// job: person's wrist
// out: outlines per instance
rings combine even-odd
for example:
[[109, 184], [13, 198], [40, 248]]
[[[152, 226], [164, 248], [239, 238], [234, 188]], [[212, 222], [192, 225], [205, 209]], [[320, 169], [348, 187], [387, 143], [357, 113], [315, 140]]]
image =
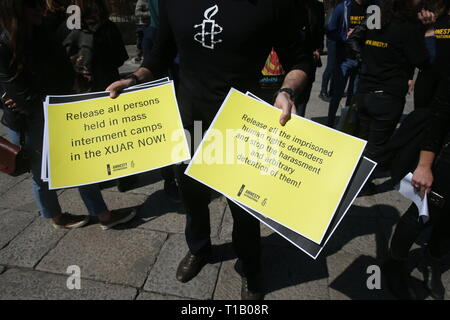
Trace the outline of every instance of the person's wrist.
[[126, 83], [127, 87], [128, 87], [139, 84], [139, 80], [137, 76], [133, 73], [129, 75], [122, 79], [122, 82], [123, 80], [125, 85]]
[[296, 95], [294, 90], [290, 88], [281, 88], [281, 89], [277, 91], [275, 98], [276, 98], [281, 94], [290, 100], [294, 101], [295, 99], [295, 95]]
[[417, 169], [422, 170], [431, 170], [431, 164], [429, 163], [419, 163], [417, 167]]

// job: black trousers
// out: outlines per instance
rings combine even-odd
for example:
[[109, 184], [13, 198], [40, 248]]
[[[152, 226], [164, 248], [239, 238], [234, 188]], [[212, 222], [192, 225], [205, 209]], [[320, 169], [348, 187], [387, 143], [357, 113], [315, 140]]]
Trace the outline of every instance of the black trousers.
[[368, 141], [365, 152], [366, 156], [374, 161], [378, 161], [379, 152], [388, 141], [394, 132], [403, 112], [406, 99], [384, 93], [359, 93], [357, 98], [359, 125], [359, 132], [358, 136], [363, 139]]
[[415, 204], [412, 204], [406, 212], [401, 218], [394, 233], [391, 243], [391, 253], [393, 257], [399, 260], [406, 260], [411, 247], [421, 232], [428, 226], [432, 227], [431, 237], [428, 243], [429, 250], [432, 256], [436, 258], [443, 258], [450, 250], [450, 145], [444, 149], [439, 157], [433, 170], [434, 180], [432, 190], [447, 199], [444, 208], [440, 208], [430, 205], [430, 219], [428, 223], [424, 224], [419, 221], [419, 213]]
[[439, 73], [432, 70], [426, 70], [419, 72], [416, 80], [414, 92], [414, 109], [425, 108], [429, 107], [432, 105], [442, 79], [442, 77]]
[[[177, 178], [182, 200], [186, 208], [187, 220], [185, 232], [188, 246], [191, 252], [195, 255], [207, 255], [211, 253], [210, 222], [210, 212], [208, 206], [211, 200], [211, 189], [195, 180], [185, 175], [184, 172], [187, 168], [187, 164], [181, 164], [176, 166], [175, 173]], [[233, 226], [232, 241], [233, 247], [237, 256], [242, 263], [243, 273], [248, 276], [259, 273], [261, 269], [261, 261], [260, 226], [259, 221], [231, 201], [228, 202], [233, 218]], [[204, 132], [208, 129], [218, 109], [220, 102], [209, 102], [192, 99], [189, 95], [186, 94], [184, 89], [180, 88], [178, 95], [178, 100], [180, 103], [180, 110], [183, 121], [183, 125], [190, 134], [192, 145], [194, 141], [194, 121], [201, 121], [202, 127]], [[193, 151], [196, 147], [191, 145]]]

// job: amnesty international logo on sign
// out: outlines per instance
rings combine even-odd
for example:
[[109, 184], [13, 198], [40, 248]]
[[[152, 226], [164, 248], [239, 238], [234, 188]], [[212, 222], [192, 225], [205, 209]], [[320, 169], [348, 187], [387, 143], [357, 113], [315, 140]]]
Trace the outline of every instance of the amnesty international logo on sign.
[[115, 100], [105, 96], [98, 98], [59, 104], [49, 104], [47, 108], [48, 141], [49, 149], [49, 182], [52, 189], [64, 188], [89, 184], [118, 178], [148, 171], [184, 161], [190, 159], [189, 151], [178, 108], [172, 82], [161, 86], [124, 93]]
[[280, 111], [275, 108], [235, 90], [231, 90], [188, 167], [186, 174], [220, 192], [226, 196], [248, 207], [317, 243], [321, 242], [335, 213], [363, 152], [366, 142], [294, 115], [284, 128], [278, 122]]

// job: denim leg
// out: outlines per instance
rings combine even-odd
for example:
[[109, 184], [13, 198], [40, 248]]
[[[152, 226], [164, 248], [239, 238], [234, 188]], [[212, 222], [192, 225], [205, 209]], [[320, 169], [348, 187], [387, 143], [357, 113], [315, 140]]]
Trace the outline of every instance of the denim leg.
[[30, 156], [30, 160], [32, 177], [32, 184], [35, 200], [42, 217], [49, 219], [53, 218], [61, 214], [61, 208], [59, 203], [57, 194], [55, 190], [49, 190], [48, 183], [41, 181], [42, 144], [44, 125], [43, 127], [43, 122], [36, 119], [29, 127], [25, 137], [25, 148]]
[[330, 89], [330, 90], [327, 88], [332, 87], [334, 85], [329, 86], [330, 82], [331, 79], [336, 66], [336, 44], [334, 41], [327, 39], [326, 43], [327, 45], [327, 65], [325, 70], [323, 74], [321, 92], [330, 94], [330, 96], [332, 92], [331, 88]]
[[329, 105], [328, 117], [327, 124], [330, 127], [334, 127], [336, 120], [336, 114], [343, 94], [345, 90], [345, 86], [346, 78], [341, 67], [338, 65], [335, 69], [333, 74], [332, 81], [333, 88], [331, 98]]
[[7, 131], [8, 137], [10, 142], [16, 145], [19, 145], [20, 143], [20, 133], [11, 129], [8, 128]]
[[345, 91], [346, 81], [347, 83], [347, 78], [352, 72], [356, 72], [357, 65], [357, 61], [355, 60], [346, 59], [339, 64], [335, 69], [332, 82], [333, 84], [333, 92], [329, 106], [329, 109], [327, 125], [332, 128], [335, 124], [336, 118], [336, 114], [340, 104], [340, 102]]
[[108, 211], [107, 206], [103, 198], [99, 184], [94, 184], [90, 185], [82, 186], [78, 188], [80, 195], [88, 211], [90, 216], [96, 216], [101, 213]]

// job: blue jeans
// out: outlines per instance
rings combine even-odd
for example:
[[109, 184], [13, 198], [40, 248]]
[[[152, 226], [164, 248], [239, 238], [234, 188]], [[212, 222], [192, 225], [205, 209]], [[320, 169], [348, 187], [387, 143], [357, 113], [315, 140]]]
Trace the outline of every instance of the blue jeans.
[[352, 80], [351, 81], [347, 98], [347, 102], [351, 102], [353, 95], [355, 95], [357, 89], [357, 85], [358, 77], [357, 79], [358, 64], [356, 60], [345, 59], [340, 63], [336, 66], [332, 79], [333, 91], [330, 102], [329, 107], [328, 119], [327, 124], [330, 127], [334, 127], [336, 119], [336, 114], [339, 107], [340, 102], [345, 91], [346, 84], [348, 79]]
[[[321, 92], [323, 93], [327, 93], [330, 95], [332, 94], [332, 90], [333, 84], [330, 85], [330, 81], [332, 80], [332, 76], [334, 71], [336, 67], [336, 58], [337, 60], [336, 51], [336, 42], [332, 40], [328, 39], [326, 40], [327, 52], [327, 65], [322, 77], [322, 83]], [[329, 89], [330, 86], [330, 91]]]
[[[45, 218], [50, 219], [62, 214], [62, 210], [59, 203], [56, 190], [49, 190], [48, 183], [41, 181], [41, 174], [42, 149], [43, 137], [43, 133], [44, 127], [42, 121], [35, 121], [30, 124], [25, 136], [25, 149], [28, 153], [30, 157], [32, 178], [32, 187], [35, 199], [41, 215]], [[103, 198], [98, 184], [83, 186], [78, 188], [81, 197], [88, 211], [90, 216], [95, 216], [100, 213], [104, 212], [108, 210]], [[9, 129], [8, 134], [11, 142], [20, 146], [20, 133]]]

